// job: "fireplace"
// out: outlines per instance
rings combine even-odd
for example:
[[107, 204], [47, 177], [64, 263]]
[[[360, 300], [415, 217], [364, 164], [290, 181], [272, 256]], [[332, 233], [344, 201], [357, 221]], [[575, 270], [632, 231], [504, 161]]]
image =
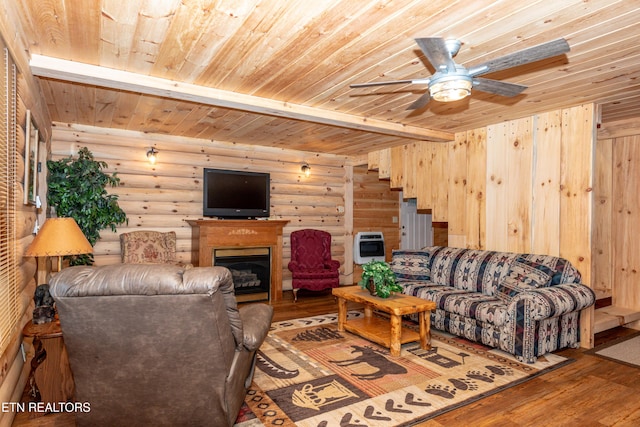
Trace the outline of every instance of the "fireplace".
[[186, 220], [192, 228], [192, 265], [197, 266], [213, 266], [213, 249], [222, 249], [269, 248], [270, 270], [269, 290], [266, 294], [270, 302], [282, 301], [283, 244], [282, 240], [283, 228], [288, 222], [283, 220], [230, 220], [203, 219], [199, 220]]
[[236, 298], [238, 302], [269, 300], [270, 284], [271, 273], [270, 270], [271, 264], [270, 247], [239, 247], [235, 248], [212, 248], [212, 265], [226, 267], [231, 271], [233, 279]]

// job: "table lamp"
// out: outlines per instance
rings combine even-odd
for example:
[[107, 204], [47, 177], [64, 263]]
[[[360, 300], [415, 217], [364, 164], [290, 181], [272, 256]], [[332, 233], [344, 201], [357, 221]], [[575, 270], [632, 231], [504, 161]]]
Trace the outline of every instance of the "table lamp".
[[57, 271], [61, 271], [63, 256], [70, 255], [76, 255], [92, 253], [93, 249], [91, 245], [76, 222], [73, 218], [48, 218], [25, 252], [25, 256], [31, 256], [35, 257], [46, 256], [58, 256], [58, 267]]

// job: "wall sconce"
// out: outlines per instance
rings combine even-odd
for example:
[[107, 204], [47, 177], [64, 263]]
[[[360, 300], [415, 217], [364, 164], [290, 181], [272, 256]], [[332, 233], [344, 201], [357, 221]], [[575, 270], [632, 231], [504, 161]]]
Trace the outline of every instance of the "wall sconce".
[[301, 167], [301, 172], [307, 177], [309, 177], [311, 172], [311, 168], [308, 163], [304, 163]]
[[149, 161], [152, 165], [156, 163], [158, 151], [153, 147], [152, 147], [147, 151], [146, 155]]

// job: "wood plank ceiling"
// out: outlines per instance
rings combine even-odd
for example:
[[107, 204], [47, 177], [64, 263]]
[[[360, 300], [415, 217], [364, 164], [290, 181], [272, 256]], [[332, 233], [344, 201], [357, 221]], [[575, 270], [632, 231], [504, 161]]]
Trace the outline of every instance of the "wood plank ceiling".
[[[640, 1], [634, 0], [471, 0], [124, 0], [24, 0], [3, 5], [32, 57], [32, 68], [39, 77], [52, 121], [108, 127], [345, 155], [362, 155], [374, 149], [425, 139], [440, 140], [454, 132], [588, 102], [601, 104], [602, 122], [640, 116], [640, 47]], [[455, 62], [467, 66], [564, 36], [572, 48], [568, 54], [485, 76], [530, 86], [524, 93], [514, 98], [503, 98], [474, 90], [471, 97], [454, 103], [432, 102], [421, 110], [407, 111], [406, 107], [426, 90], [422, 85], [403, 85], [350, 90], [350, 83], [427, 77], [435, 72], [414, 42], [414, 37], [454, 37], [463, 43]], [[57, 58], [82, 64], [63, 62], [56, 74], [50, 64]], [[191, 97], [180, 96], [188, 88]]]

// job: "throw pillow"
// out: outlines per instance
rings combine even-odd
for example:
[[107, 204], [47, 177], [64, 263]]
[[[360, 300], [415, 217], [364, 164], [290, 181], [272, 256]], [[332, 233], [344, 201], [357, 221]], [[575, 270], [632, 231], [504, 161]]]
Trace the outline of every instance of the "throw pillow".
[[497, 297], [507, 303], [516, 295], [521, 292], [533, 289], [550, 286], [554, 271], [547, 266], [518, 257], [510, 267], [506, 276], [497, 288]]
[[390, 266], [398, 281], [425, 281], [430, 280], [430, 271], [429, 266], [430, 256], [429, 252], [422, 251], [396, 250], [393, 254], [392, 260]]
[[556, 285], [564, 283], [581, 283], [581, 276], [579, 271], [566, 259], [555, 256], [547, 255], [529, 254], [522, 257], [529, 261], [544, 265], [551, 269], [553, 272], [551, 282], [552, 285]]

